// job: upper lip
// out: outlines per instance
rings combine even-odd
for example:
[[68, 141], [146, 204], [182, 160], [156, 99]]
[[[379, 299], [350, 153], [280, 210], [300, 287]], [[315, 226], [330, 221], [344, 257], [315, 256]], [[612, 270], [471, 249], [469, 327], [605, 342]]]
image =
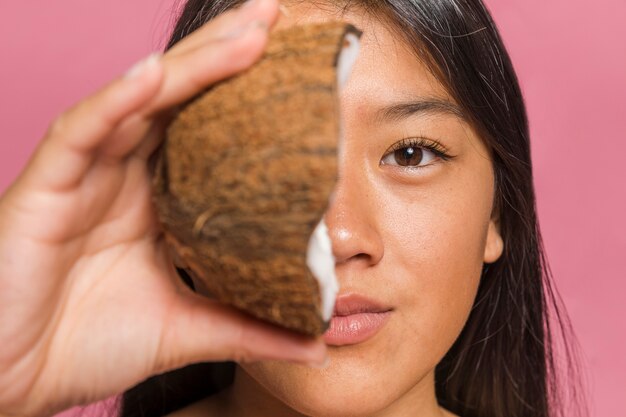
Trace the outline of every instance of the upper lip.
[[380, 313], [392, 310], [391, 307], [362, 295], [354, 293], [344, 294], [338, 296], [334, 307], [333, 316], [348, 316], [353, 314], [366, 313]]

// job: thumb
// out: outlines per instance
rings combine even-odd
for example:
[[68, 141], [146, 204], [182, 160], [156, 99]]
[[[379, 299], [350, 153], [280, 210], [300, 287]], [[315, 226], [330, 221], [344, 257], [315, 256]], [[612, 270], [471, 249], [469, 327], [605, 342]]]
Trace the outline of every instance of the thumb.
[[196, 362], [233, 360], [239, 362], [248, 362], [264, 360], [283, 360], [302, 363], [317, 367], [321, 366], [327, 361], [327, 349], [321, 338], [316, 339], [308, 336], [298, 334], [254, 318], [231, 307], [198, 295], [185, 288], [182, 292], [178, 292], [176, 298], [171, 307], [171, 315], [164, 328], [159, 351], [157, 355], [157, 367], [162, 370], [174, 369]]

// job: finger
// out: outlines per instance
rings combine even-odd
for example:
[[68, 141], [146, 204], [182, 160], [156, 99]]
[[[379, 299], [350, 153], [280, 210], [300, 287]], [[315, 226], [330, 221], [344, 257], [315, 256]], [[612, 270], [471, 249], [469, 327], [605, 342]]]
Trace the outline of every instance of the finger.
[[[152, 116], [191, 97], [211, 83], [226, 77], [251, 65], [260, 55], [266, 40], [266, 30], [257, 24], [250, 24], [236, 37], [203, 45], [198, 52], [180, 48], [187, 51], [178, 53], [179, 61], [170, 57], [163, 60], [168, 62], [166, 70], [171, 76], [163, 80], [163, 68], [152, 68], [152, 78], [144, 74], [141, 78], [148, 79], [142, 83], [136, 83], [123, 91], [126, 77], [116, 81], [61, 115], [52, 125], [48, 135], [52, 140], [44, 141], [34, 156], [33, 168], [25, 171], [25, 176], [36, 181], [41, 179], [42, 186], [57, 189], [67, 189], [77, 185], [95, 158], [96, 148], [104, 157], [120, 158], [137, 148], [148, 132], [149, 144], [142, 146], [145, 155], [159, 144], [160, 137], [150, 125]], [[248, 21], [257, 13], [271, 24], [276, 20], [277, 0], [259, 0], [241, 11]], [[119, 127], [124, 119], [140, 109], [143, 104], [143, 110]], [[220, 23], [218, 34], [226, 30], [230, 22], [226, 21]], [[164, 83], [161, 93], [155, 79]], [[151, 103], [146, 110], [146, 100]], [[234, 23], [234, 17], [230, 16], [229, 20]], [[112, 134], [119, 128], [118, 134]]]
[[231, 36], [235, 33], [242, 30], [254, 21], [259, 20], [267, 23], [268, 27], [272, 27], [277, 22], [279, 5], [277, 0], [251, 0], [243, 5], [223, 13], [203, 25], [195, 31], [174, 45], [167, 53], [168, 56], [177, 56], [195, 49], [204, 45], [211, 41], [220, 39]]
[[[279, 5], [277, 0], [253, 0], [245, 3], [241, 6], [221, 14], [204, 25], [199, 29], [188, 35], [167, 52], [166, 61], [171, 61], [176, 57], [180, 57], [192, 52], [217, 41], [235, 37], [247, 29], [255, 22], [261, 22], [271, 27], [277, 21]], [[118, 129], [113, 140], [109, 141], [101, 154], [114, 158], [124, 156], [134, 149], [134, 142], [126, 137], [146, 136], [135, 154], [143, 159], [147, 159], [158, 146], [163, 138], [163, 132], [174, 113], [175, 109], [166, 109], [161, 117], [156, 117], [151, 126], [147, 126], [151, 120], [144, 117], [138, 117], [127, 120]], [[198, 91], [192, 90], [194, 94]]]
[[192, 363], [204, 361], [218, 361], [233, 360], [243, 362], [263, 360], [284, 360], [317, 366], [325, 363], [327, 355], [325, 345], [321, 340], [297, 334], [251, 317], [232, 308], [186, 291], [184, 295], [178, 295], [178, 301], [174, 302], [170, 315], [172, 319], [163, 334], [157, 360], [159, 370], [172, 369]]
[[146, 108], [143, 114], [147, 117], [151, 117], [191, 98], [206, 89], [209, 85], [233, 75], [249, 67], [261, 57], [268, 38], [267, 26], [262, 21], [254, 21], [235, 37], [226, 39], [214, 40], [196, 49], [174, 57], [164, 56], [165, 75], [164, 83], [159, 93]]
[[[223, 13], [204, 25], [199, 29], [187, 36], [167, 52], [166, 61], [172, 61], [176, 57], [180, 57], [221, 40], [227, 40], [246, 30], [251, 25], [258, 21], [271, 26], [275, 23], [278, 17], [278, 0], [253, 0], [241, 6]], [[136, 153], [141, 159], [146, 159], [159, 144], [163, 136], [155, 133], [164, 130], [175, 110], [163, 112], [163, 117], [157, 117], [160, 127], [152, 126], [146, 126], [146, 123], [141, 123], [145, 118], [127, 120], [124, 125], [119, 128], [114, 141], [110, 141], [103, 153], [107, 156], [113, 157], [127, 155], [132, 148], [132, 141], [125, 140], [127, 136], [134, 137], [138, 135], [146, 135], [146, 139], [142, 142], [141, 147]]]
[[[253, 21], [238, 37], [212, 41], [195, 50], [180, 54], [176, 57], [164, 56], [163, 61], [165, 76], [160, 90], [151, 103], [146, 104], [141, 111], [128, 118], [99, 149], [99, 157], [114, 160], [122, 158], [136, 150], [139, 138], [143, 138], [141, 144], [141, 157], [145, 159], [148, 150], [153, 150], [159, 144], [162, 137], [153, 133], [162, 132], [173, 106], [194, 96], [211, 84], [234, 74], [250, 66], [260, 57], [267, 39], [267, 29], [263, 22]], [[148, 135], [150, 125], [155, 120], [160, 120], [160, 128], [153, 128]]]
[[[156, 96], [163, 82], [163, 69], [161, 61], [157, 56], [152, 56], [137, 65], [124, 77], [120, 77], [60, 115], [50, 127], [44, 139], [38, 147], [21, 178], [42, 187], [61, 190], [76, 186], [92, 163], [96, 155], [96, 150], [108, 141], [121, 122], [140, 110]], [[141, 141], [141, 137], [126, 138], [136, 142], [130, 146], [135, 146]]]

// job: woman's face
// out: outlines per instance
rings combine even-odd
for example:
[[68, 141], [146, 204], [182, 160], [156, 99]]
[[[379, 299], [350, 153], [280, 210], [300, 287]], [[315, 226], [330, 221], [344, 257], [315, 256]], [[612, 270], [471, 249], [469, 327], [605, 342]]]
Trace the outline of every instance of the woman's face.
[[[339, 162], [339, 180], [325, 218], [332, 241], [341, 296], [357, 294], [391, 308], [383, 325], [374, 335], [359, 343], [329, 346], [330, 363], [325, 369], [318, 369], [282, 362], [267, 362], [241, 365], [233, 389], [239, 402], [263, 403], [265, 408], [286, 406], [306, 415], [372, 415], [381, 410], [401, 410], [413, 406], [423, 412], [437, 404], [434, 395], [434, 369], [459, 335], [472, 307], [484, 262], [494, 262], [501, 254], [502, 242], [491, 216], [494, 188], [494, 179], [488, 151], [469, 124], [452, 110], [455, 102], [406, 45], [377, 20], [353, 11], [342, 16], [363, 31], [360, 54], [340, 98], [345, 150]], [[332, 19], [334, 12], [305, 4], [291, 4], [275, 29], [281, 29], [294, 24]], [[415, 145], [407, 138], [415, 138], [443, 149], [454, 158], [446, 159], [429, 149]], [[384, 110], [406, 103], [418, 103], [395, 113]]]

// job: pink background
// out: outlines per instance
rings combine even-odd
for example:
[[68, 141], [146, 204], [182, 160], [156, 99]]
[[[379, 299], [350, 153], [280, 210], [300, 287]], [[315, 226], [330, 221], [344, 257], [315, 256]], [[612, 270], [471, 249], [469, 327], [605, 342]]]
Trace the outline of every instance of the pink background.
[[[626, 392], [626, 320], [623, 294], [626, 290], [626, 141], [626, 3], [622, 0], [487, 0], [516, 66], [529, 109], [539, 215], [553, 272], [581, 343], [593, 416], [626, 416], [623, 397]], [[107, 1], [57, 0], [53, 1], [1, 1], [0, 6], [0, 121], [2, 129], [0, 143], [0, 191], [5, 189], [21, 169], [51, 120], [64, 109], [123, 71], [135, 61], [152, 51], [161, 49], [171, 24], [171, 11], [177, 3], [172, 0], [111, 0]]]

